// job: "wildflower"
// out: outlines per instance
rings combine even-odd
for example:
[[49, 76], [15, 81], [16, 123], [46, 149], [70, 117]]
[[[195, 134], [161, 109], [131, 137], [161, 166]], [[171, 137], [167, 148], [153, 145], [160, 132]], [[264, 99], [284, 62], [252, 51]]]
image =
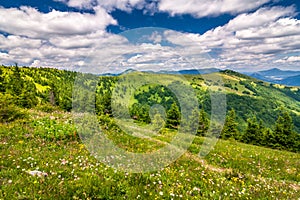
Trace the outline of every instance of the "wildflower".
[[159, 195], [161, 195], [162, 197], [163, 193], [162, 190], [161, 192], [160, 190]]
[[38, 176], [39, 177], [43, 176], [47, 176], [49, 175], [45, 172], [43, 172], [36, 170], [32, 170], [34, 171], [28, 171], [27, 173], [33, 176]]
[[61, 162], [62, 165], [64, 165], [68, 163], [69, 162], [64, 159], [62, 159]]

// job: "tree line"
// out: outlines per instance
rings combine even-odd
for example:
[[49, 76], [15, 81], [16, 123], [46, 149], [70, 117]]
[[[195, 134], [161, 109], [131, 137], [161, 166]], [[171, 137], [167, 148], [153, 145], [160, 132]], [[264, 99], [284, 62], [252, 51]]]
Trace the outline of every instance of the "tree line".
[[274, 125], [273, 129], [267, 128], [264, 126], [262, 121], [257, 119], [256, 116], [251, 117], [247, 119], [247, 125], [245, 131], [239, 131], [237, 127], [236, 117], [236, 113], [234, 109], [230, 110], [226, 118], [224, 126], [221, 135], [221, 139], [233, 139], [245, 143], [255, 145], [268, 147], [276, 149], [293, 151], [296, 152], [300, 152], [300, 135], [295, 132], [294, 127], [293, 121], [291, 115], [281, 107], [279, 115]]
[[[34, 108], [49, 111], [56, 109], [71, 111], [72, 107], [72, 95], [75, 78], [79, 73], [47, 68], [34, 68], [18, 67], [18, 65], [10, 67], [0, 67], [0, 122], [8, 122], [24, 116], [22, 109]], [[246, 143], [256, 145], [299, 152], [299, 135], [295, 130], [294, 123], [300, 121], [294, 114], [282, 109], [278, 109], [276, 103], [271, 103], [264, 99], [252, 99], [247, 96], [240, 96], [229, 94], [227, 96], [229, 105], [232, 109], [228, 112], [225, 123], [220, 136], [223, 139], [232, 139]], [[215, 133], [208, 133], [210, 122], [210, 112], [208, 108], [210, 107], [209, 96], [208, 92], [199, 92], [199, 101], [200, 107], [191, 109], [191, 116], [187, 122], [181, 122], [181, 106], [176, 97], [167, 87], [156, 85], [141, 87], [134, 95], [133, 100], [128, 108], [123, 105], [122, 102], [117, 102], [118, 114], [128, 112], [131, 118], [140, 123], [151, 123], [157, 126], [172, 129], [178, 129], [182, 124], [191, 123], [198, 123], [197, 135], [202, 136], [207, 136]], [[94, 99], [87, 99], [88, 97], [84, 92], [84, 87], [88, 87], [95, 83], [91, 81], [91, 77], [86, 74], [82, 80], [83, 89], [81, 92], [82, 102], [91, 102], [95, 103], [95, 110], [98, 115], [111, 117], [113, 115], [111, 103], [112, 93], [115, 85], [120, 77], [97, 77], [96, 94]], [[245, 117], [247, 110], [258, 115]], [[244, 126], [239, 126], [242, 117], [246, 122]], [[154, 105], [158, 104], [164, 108], [164, 112]], [[276, 113], [277, 119], [273, 119]], [[266, 112], [272, 111], [271, 115]], [[270, 124], [266, 125], [267, 120]], [[125, 90], [131, 88], [122, 88]]]

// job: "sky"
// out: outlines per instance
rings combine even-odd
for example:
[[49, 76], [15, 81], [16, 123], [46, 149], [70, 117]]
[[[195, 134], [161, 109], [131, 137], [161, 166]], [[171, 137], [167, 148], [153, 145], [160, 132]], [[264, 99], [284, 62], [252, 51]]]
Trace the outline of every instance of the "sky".
[[197, 69], [214, 67], [222, 69], [231, 69], [239, 71], [258, 71], [273, 68], [278, 68], [286, 70], [300, 70], [300, 1], [296, 0], [40, 0], [18, 0], [12, 1], [0, 0], [0, 64], [36, 67], [53, 67], [63, 69], [100, 73], [119, 72], [129, 69], [158, 71], [163, 70]]

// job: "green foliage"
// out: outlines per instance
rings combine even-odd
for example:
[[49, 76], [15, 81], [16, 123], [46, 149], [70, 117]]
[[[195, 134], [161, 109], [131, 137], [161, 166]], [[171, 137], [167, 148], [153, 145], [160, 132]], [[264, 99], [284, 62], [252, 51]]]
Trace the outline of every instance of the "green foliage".
[[[129, 108], [130, 116], [134, 119], [138, 121], [146, 123], [150, 123], [151, 119], [149, 115], [150, 108], [155, 105], [161, 105], [166, 111], [167, 115], [166, 126], [170, 128], [176, 128], [179, 124], [179, 118], [180, 114], [176, 97], [174, 95], [169, 88], [163, 86], [159, 86], [154, 84], [155, 85], [149, 85], [141, 88], [134, 93], [134, 102]], [[157, 116], [157, 120], [161, 121], [161, 119]]]
[[221, 73], [235, 76], [240, 78], [249, 79], [250, 77], [240, 73], [236, 72], [232, 70], [225, 70], [221, 71]]
[[151, 122], [154, 128], [154, 131], [158, 132], [159, 131], [164, 127], [165, 123], [165, 118], [164, 114], [166, 113], [162, 113], [162, 111], [157, 108], [153, 108], [150, 110], [150, 114]]
[[11, 122], [18, 119], [23, 119], [28, 117], [27, 112], [25, 111], [13, 104], [13, 97], [8, 94], [4, 95], [0, 93], [0, 123], [9, 122]]
[[[2, 66], [0, 68], [2, 75], [0, 75], [0, 92], [4, 94], [8, 94], [12, 96], [13, 102], [16, 105], [25, 108], [32, 108], [39, 104], [45, 104], [50, 103], [50, 104], [58, 106], [63, 109], [70, 111], [72, 107], [72, 103], [71, 99], [72, 95], [72, 85], [74, 84], [75, 72], [61, 71], [56, 69], [40, 68], [31, 68], [14, 66], [10, 67], [6, 67]], [[40, 85], [38, 86], [42, 88], [37, 88], [36, 85]]]
[[242, 137], [242, 141], [246, 143], [251, 144], [259, 145], [264, 143], [264, 127], [262, 126], [262, 122], [258, 123], [256, 117], [252, 117], [247, 120], [247, 127], [245, 132]]
[[299, 135], [293, 129], [293, 124], [292, 119], [288, 112], [287, 112], [282, 109], [279, 115], [273, 132], [271, 129], [263, 127], [261, 120], [258, 124], [256, 117], [249, 118], [247, 121], [247, 127], [245, 132], [242, 136], [241, 141], [245, 143], [257, 145], [265, 146], [277, 149], [282, 149], [297, 152], [299, 152], [299, 145], [300, 139]]
[[149, 115], [150, 107], [149, 105], [137, 103], [134, 103], [130, 108], [130, 114], [132, 118], [141, 122], [150, 123], [151, 120]]
[[282, 88], [275, 88], [278, 90], [282, 92], [288, 96], [293, 98], [294, 99], [298, 101], [300, 101], [300, 89], [296, 90], [292, 90], [292, 88], [290, 87], [286, 87]]
[[50, 104], [51, 103], [44, 103], [46, 104], [42, 104], [35, 107], [36, 109], [44, 112], [51, 113], [55, 111], [59, 110], [59, 108]]
[[3, 70], [0, 68], [0, 92], [3, 92], [1, 93], [5, 92], [5, 86], [3, 74]]
[[[196, 137], [188, 152], [184, 153], [179, 159], [159, 171], [142, 173], [128, 173], [116, 170], [102, 163], [94, 157], [76, 137], [72, 137], [74, 126], [70, 120], [70, 113], [55, 113], [55, 115], [40, 116], [33, 120], [25, 123], [14, 122], [8, 125], [2, 124], [0, 128], [0, 149], [1, 163], [0, 178], [1, 182], [0, 199], [125, 199], [184, 199], [296, 199], [300, 196], [299, 185], [299, 164], [300, 154], [275, 150], [244, 144], [234, 141], [219, 140], [214, 149], [204, 159], [198, 158], [198, 153], [202, 146], [204, 138]], [[116, 144], [122, 143], [122, 148], [133, 151], [148, 145], [152, 151], [154, 148], [149, 141], [135, 137], [129, 137], [121, 132], [116, 132], [115, 126], [113, 125], [104, 132], [111, 138], [115, 139]], [[157, 136], [154, 145], [161, 147], [159, 142], [168, 140], [176, 135], [176, 131], [164, 129], [164, 134]], [[31, 176], [26, 172], [36, 170], [48, 173], [46, 177]], [[101, 116], [103, 124], [113, 124], [112, 119], [107, 116]], [[45, 126], [48, 131], [43, 131]], [[60, 131], [66, 135], [61, 135]]]
[[239, 82], [242, 86], [243, 84], [245, 88], [251, 91], [255, 94], [257, 93], [257, 91], [254, 86], [253, 88], [253, 85], [250, 85], [252, 84], [247, 81], [239, 81]]
[[278, 114], [278, 110], [275, 108], [279, 107], [275, 101], [271, 101], [267, 98], [254, 98], [250, 96], [246, 95], [244, 96], [233, 94], [228, 94], [226, 95], [227, 101], [227, 108], [229, 109], [233, 108], [236, 112], [236, 120], [239, 124], [238, 123], [238, 128], [240, 131], [245, 130], [247, 122], [248, 116], [254, 115], [256, 116], [258, 120], [262, 120], [263, 124], [268, 128], [272, 128], [276, 121], [276, 117]]
[[166, 127], [169, 128], [178, 128], [179, 123], [180, 125], [180, 120], [181, 114], [179, 110], [179, 108], [175, 102], [171, 105], [171, 106], [169, 110], [168, 109], [167, 114]]
[[282, 112], [279, 116], [276, 122], [275, 127], [274, 133], [278, 139], [278, 141], [279, 145], [286, 146], [290, 145], [290, 143], [289, 139], [293, 132], [293, 128], [292, 119], [288, 112], [284, 111], [282, 111]]
[[34, 135], [42, 138], [49, 141], [58, 141], [75, 140], [79, 139], [77, 133], [76, 135], [76, 130], [74, 126], [66, 125], [67, 124], [71, 124], [73, 123], [69, 120], [64, 123], [54, 120], [56, 117], [52, 115], [53, 116], [41, 118], [36, 120], [33, 120], [28, 126], [32, 128], [34, 131]]
[[[81, 106], [83, 111], [93, 112], [95, 107], [97, 114], [118, 117], [124, 116], [129, 111], [131, 117], [142, 124], [149, 123], [155, 124], [158, 128], [165, 122], [165, 127], [172, 128], [177, 128], [180, 123], [184, 126], [190, 124], [199, 124], [198, 135], [204, 135], [208, 128], [211, 103], [211, 95], [223, 89], [217, 87], [219, 83], [204, 79], [200, 76], [186, 76], [192, 81], [191, 85], [195, 88], [199, 101], [205, 109], [200, 110], [199, 117], [194, 111], [194, 107], [186, 109], [193, 110], [186, 123], [180, 120], [179, 104], [177, 98], [169, 88], [177, 89], [178, 83], [171, 84], [167, 87], [154, 84], [141, 87], [134, 93], [128, 109], [122, 102], [114, 102], [116, 110], [112, 111], [112, 92], [121, 88], [114, 88], [120, 77], [98, 77], [94, 75], [45, 68], [9, 67], [1, 66], [0, 71], [0, 94], [10, 101], [1, 104], [9, 106], [1, 106], [2, 111], [2, 121], [10, 121], [24, 117], [22, 108], [34, 108], [46, 112], [57, 110], [71, 111], [73, 105]], [[225, 76], [224, 84], [232, 89], [227, 94], [227, 108], [235, 110], [234, 116], [229, 112], [221, 137], [225, 139], [232, 138], [248, 143], [293, 151], [299, 151], [300, 112], [299, 106], [300, 92], [299, 88], [273, 86], [229, 70], [220, 73]], [[78, 103], [72, 100], [74, 80], [79, 74], [84, 77], [81, 81], [82, 90], [78, 94]], [[151, 115], [152, 105], [160, 104], [166, 111], [166, 116], [157, 115]], [[289, 116], [280, 113], [278, 107], [284, 105]], [[95, 88], [96, 94], [95, 100], [88, 89]], [[216, 89], [210, 91], [204, 88], [213, 84]], [[187, 107], [188, 98], [181, 98], [183, 105]], [[128, 91], [134, 89], [133, 85], [121, 89]], [[189, 96], [183, 90], [181, 96]], [[248, 116], [256, 116], [256, 119], [248, 119]], [[238, 132], [244, 132], [241, 138]], [[289, 124], [295, 124], [292, 128]]]
[[235, 139], [239, 139], [239, 133], [237, 127], [236, 116], [235, 111], [233, 108], [228, 114], [226, 117], [226, 118], [223, 129], [221, 133], [221, 138], [223, 139], [227, 139], [231, 138]]
[[19, 101], [21, 106], [25, 108], [31, 108], [37, 105], [38, 102], [36, 92], [36, 88], [33, 82], [29, 81], [24, 81], [23, 83], [23, 87], [22, 92], [19, 96]]
[[272, 134], [267, 134], [267, 139], [269, 142], [267, 145], [273, 148], [281, 149], [285, 149], [295, 151], [300, 151], [299, 146], [300, 139], [299, 134], [298, 134], [294, 131], [292, 119], [289, 113], [286, 111], [282, 109], [280, 115], [279, 115], [275, 125], [275, 128]]
[[107, 114], [110, 115], [112, 114], [111, 99], [111, 93], [109, 92], [107, 92], [102, 95], [97, 95], [96, 102], [96, 113], [99, 115]]
[[199, 127], [197, 133], [197, 135], [201, 136], [205, 136], [209, 128], [209, 120], [207, 115], [203, 107], [200, 111], [199, 116], [199, 122], [198, 120]]

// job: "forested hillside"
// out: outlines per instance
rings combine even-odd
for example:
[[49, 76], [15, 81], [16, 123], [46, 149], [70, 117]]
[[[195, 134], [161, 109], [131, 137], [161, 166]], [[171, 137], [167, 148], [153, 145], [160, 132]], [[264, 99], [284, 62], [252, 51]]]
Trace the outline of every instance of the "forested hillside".
[[[186, 75], [185, 77], [167, 74], [159, 75], [160, 81], [166, 83], [162, 86], [158, 81], [137, 87], [136, 81], [145, 73], [132, 72], [125, 76], [99, 76], [45, 68], [7, 67], [1, 66], [0, 71], [0, 186], [0, 199], [176, 199], [297, 199], [300, 194], [299, 146], [300, 142], [299, 127], [299, 89], [270, 84], [230, 71], [224, 71], [219, 74], [223, 79], [224, 85], [211, 79], [210, 75]], [[92, 134], [93, 140], [86, 143], [84, 139], [89, 136], [90, 132], [85, 135], [81, 134], [77, 117], [82, 119], [88, 126], [91, 121], [85, 120], [83, 116], [91, 114], [96, 114], [96, 123], [113, 144], [126, 152], [144, 156], [140, 161], [145, 166], [161, 165], [162, 160], [146, 157], [170, 145], [171, 150], [158, 155], [163, 158], [186, 147], [184, 152], [175, 160], [158, 169], [134, 173], [125, 168], [119, 168], [113, 164], [123, 157], [111, 151]], [[188, 143], [191, 134], [183, 133], [184, 137], [177, 137], [181, 125], [187, 123], [181, 121], [181, 113], [180, 95], [175, 95], [170, 89], [178, 86], [174, 83], [180, 79], [191, 88], [195, 89], [199, 106], [191, 109], [189, 123], [198, 125], [197, 135]], [[199, 156], [207, 141], [213, 141], [215, 134], [214, 129], [209, 129], [211, 110], [210, 93], [226, 93], [228, 113], [219, 139], [206, 156]], [[189, 99], [189, 90], [181, 90], [184, 97], [183, 104]], [[134, 92], [127, 105], [124, 91]], [[134, 122], [130, 124], [131, 132], [121, 126], [126, 125], [128, 117]], [[103, 152], [110, 162], [95, 156]], [[120, 166], [125, 166], [133, 160], [125, 158]], [[120, 80], [127, 77], [129, 81], [124, 85], [120, 84]], [[99, 148], [96, 152], [88, 146], [91, 144]], [[116, 120], [125, 118], [123, 125]], [[218, 122], [213, 122], [213, 126], [218, 128]], [[195, 110], [199, 110], [199, 115], [195, 117]], [[178, 142], [177, 146], [172, 143], [177, 138]], [[140, 166], [133, 162], [132, 168]]]
[[[227, 109], [229, 113], [221, 137], [225, 139], [231, 138], [248, 143], [282, 149], [289, 149], [293, 151], [299, 151], [298, 141], [300, 130], [300, 89], [296, 87], [289, 87], [271, 84], [258, 80], [249, 77], [230, 70], [220, 72], [220, 75], [223, 79], [224, 87], [217, 84], [206, 75], [185, 75], [185, 80], [196, 90], [199, 103], [200, 117], [198, 134], [204, 136], [209, 124], [211, 103], [210, 94], [212, 93], [225, 92], [227, 96]], [[72, 107], [72, 95], [76, 72], [64, 71], [56, 69], [17, 67], [18, 66], [7, 67], [1, 66], [0, 70], [1, 120], [7, 122], [22, 116], [21, 109], [35, 108], [45, 111], [58, 109], [66, 111], [71, 111]], [[161, 105], [165, 108], [166, 128], [176, 129], [180, 123], [180, 106], [176, 98], [168, 88], [156, 84], [144, 86], [135, 91], [134, 95], [128, 108], [123, 106], [122, 102], [118, 102], [118, 111], [120, 115], [124, 112], [129, 109], [131, 118], [137, 122], [146, 124], [151, 122], [151, 117], [149, 114], [151, 106], [157, 104]], [[93, 84], [97, 84], [96, 91], [95, 105], [96, 113], [100, 115], [112, 116], [111, 100], [111, 96], [119, 77], [84, 75], [86, 78], [81, 85], [89, 86]], [[163, 79], [171, 79], [177, 76], [164, 74], [159, 76]], [[163, 119], [156, 115], [156, 121], [162, 121]], [[83, 98], [89, 98], [86, 94]], [[133, 88], [126, 88], [129, 90]]]

